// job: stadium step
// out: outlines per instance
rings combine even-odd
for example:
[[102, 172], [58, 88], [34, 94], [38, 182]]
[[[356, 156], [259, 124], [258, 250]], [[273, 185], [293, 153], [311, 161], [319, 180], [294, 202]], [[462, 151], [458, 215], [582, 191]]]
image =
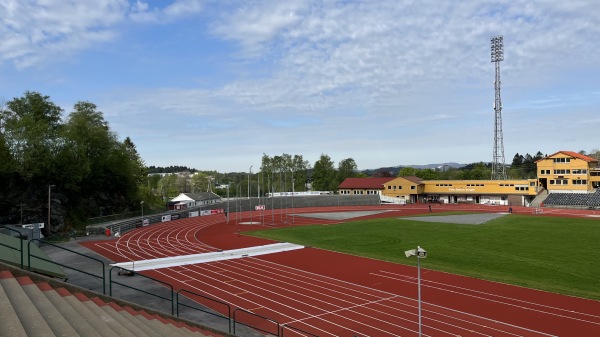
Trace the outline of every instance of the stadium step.
[[212, 337], [227, 336], [227, 334], [221, 334], [190, 325], [177, 319], [149, 313], [143, 310], [136, 310], [128, 306], [122, 306], [115, 302], [107, 301], [98, 297], [91, 297], [81, 292], [72, 292], [63, 287], [56, 287], [47, 282], [41, 281], [37, 283], [28, 276], [21, 276], [15, 277], [10, 270], [0, 270], [0, 337], [53, 336], [125, 336], [134, 337], [141, 336], [158, 337], [162, 336], [177, 337]]

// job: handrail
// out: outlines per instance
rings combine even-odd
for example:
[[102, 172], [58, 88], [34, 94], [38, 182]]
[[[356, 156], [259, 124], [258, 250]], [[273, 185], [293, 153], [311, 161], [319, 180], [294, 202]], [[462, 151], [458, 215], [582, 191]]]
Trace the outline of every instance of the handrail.
[[284, 332], [285, 328], [287, 328], [293, 330], [294, 330], [308, 336], [319, 337], [318, 335], [314, 334], [298, 328], [292, 326], [290, 325], [285, 324], [281, 325], [281, 337], [284, 337]]
[[[43, 261], [49, 262], [67, 268], [83, 273], [87, 275], [102, 279], [103, 294], [106, 294], [105, 264], [102, 260], [86, 255], [64, 247], [39, 239], [32, 239], [28, 241], [28, 270], [31, 271], [31, 258], [32, 256]], [[102, 276], [101, 276], [63, 264], [57, 262], [43, 257], [31, 254], [30, 244], [35, 241], [71, 252], [83, 257], [100, 262], [102, 266]]]
[[235, 336], [236, 330], [236, 323], [261, 331], [267, 333], [272, 334], [272, 332], [265, 330], [255, 326], [251, 326], [251, 325], [245, 323], [239, 322], [236, 319], [236, 313], [239, 311], [244, 312], [257, 317], [264, 319], [265, 321], [269, 321], [273, 323], [277, 326], [277, 331], [275, 335], [276, 336], [280, 336], [280, 329], [279, 331], [280, 324], [276, 321], [267, 317], [256, 314], [244, 309], [240, 308], [236, 308], [233, 313], [233, 333]]
[[[175, 307], [174, 296], [174, 289], [172, 285], [168, 283], [140, 273], [117, 266], [113, 266], [109, 271], [109, 296], [113, 297], [112, 292], [112, 284], [114, 283], [133, 290], [136, 290], [149, 295], [166, 300], [171, 302], [171, 315], [175, 315], [175, 310], [174, 305]], [[134, 275], [139, 275], [154, 281], [165, 285], [170, 288], [171, 297], [170, 299], [166, 297], [140, 289], [117, 281], [112, 281], [112, 269], [117, 268], [124, 270], [133, 274]]]
[[[24, 261], [23, 242], [23, 234], [19, 231], [15, 229], [4, 226], [6, 225], [1, 225], [0, 227], [7, 229], [11, 231], [17, 232], [19, 235], [21, 259], [20, 268], [23, 269], [24, 265]], [[14, 250], [18, 250], [17, 248], [7, 245], [0, 243], [0, 245]]]
[[[231, 333], [231, 306], [224, 302], [196, 293], [183, 289], [179, 289], [176, 294], [176, 316], [179, 317], [179, 307], [180, 305], [188, 308], [198, 310], [211, 315], [218, 317], [223, 318], [228, 320], [228, 332]], [[221, 304], [226, 305], [228, 314], [227, 316], [221, 314], [217, 312], [217, 313], [212, 312], [198, 308], [182, 303], [180, 303], [179, 298], [180, 293], [186, 293], [190, 294]], [[181, 295], [185, 297], [187, 296]]]

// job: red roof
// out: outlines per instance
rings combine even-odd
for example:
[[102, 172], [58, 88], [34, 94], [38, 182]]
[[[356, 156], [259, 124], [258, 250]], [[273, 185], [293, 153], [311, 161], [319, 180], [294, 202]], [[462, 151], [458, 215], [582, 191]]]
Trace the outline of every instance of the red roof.
[[422, 183], [422, 179], [416, 176], [403, 176], [405, 177], [400, 177], [416, 184], [420, 184]]
[[571, 151], [559, 151], [555, 153], [537, 161], [536, 162], [536, 163], [540, 161], [554, 156], [560, 153], [571, 157], [576, 158], [583, 160], [587, 162], [595, 162], [599, 161], [594, 158]]
[[384, 178], [347, 178], [339, 185], [338, 189], [383, 189], [383, 184], [397, 178], [395, 177], [388, 177]]

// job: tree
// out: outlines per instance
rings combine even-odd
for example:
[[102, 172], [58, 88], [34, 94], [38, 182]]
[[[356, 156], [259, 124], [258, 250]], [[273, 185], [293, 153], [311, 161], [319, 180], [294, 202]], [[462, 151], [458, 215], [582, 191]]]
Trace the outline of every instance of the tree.
[[422, 179], [423, 180], [434, 180], [438, 179], [438, 175], [437, 172], [432, 169], [428, 168], [424, 169], [421, 169], [417, 170], [416, 175], [418, 177]]
[[312, 185], [314, 190], [323, 191], [332, 191], [337, 190], [339, 185], [336, 178], [336, 171], [334, 167], [334, 163], [328, 155], [321, 154], [320, 158], [315, 162], [312, 177], [313, 181]]
[[410, 167], [404, 167], [399, 171], [398, 176], [399, 177], [416, 176], [417, 170], [416, 168]]
[[23, 97], [14, 99], [6, 103], [7, 109], [3, 109], [3, 126], [6, 145], [17, 164], [15, 168], [21, 178], [30, 183], [47, 184], [51, 181], [54, 171], [53, 166], [58, 142], [58, 134], [62, 109], [53, 103], [48, 96], [44, 96], [39, 93], [27, 91]]
[[346, 179], [346, 178], [355, 177], [356, 175], [357, 170], [358, 170], [356, 162], [352, 158], [348, 158], [343, 160], [338, 163], [338, 182], [337, 180], [338, 185]]

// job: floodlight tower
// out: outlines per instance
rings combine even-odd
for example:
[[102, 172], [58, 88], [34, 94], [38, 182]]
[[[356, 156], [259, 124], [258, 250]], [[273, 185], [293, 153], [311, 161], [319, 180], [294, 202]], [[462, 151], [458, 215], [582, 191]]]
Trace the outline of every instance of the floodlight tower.
[[501, 112], [502, 108], [501, 95], [500, 62], [503, 61], [503, 36], [499, 35], [491, 38], [491, 62], [495, 62], [495, 98], [494, 107], [495, 115], [494, 138], [493, 160], [492, 167], [492, 180], [506, 180], [506, 172], [504, 150], [503, 142], [502, 121]]

